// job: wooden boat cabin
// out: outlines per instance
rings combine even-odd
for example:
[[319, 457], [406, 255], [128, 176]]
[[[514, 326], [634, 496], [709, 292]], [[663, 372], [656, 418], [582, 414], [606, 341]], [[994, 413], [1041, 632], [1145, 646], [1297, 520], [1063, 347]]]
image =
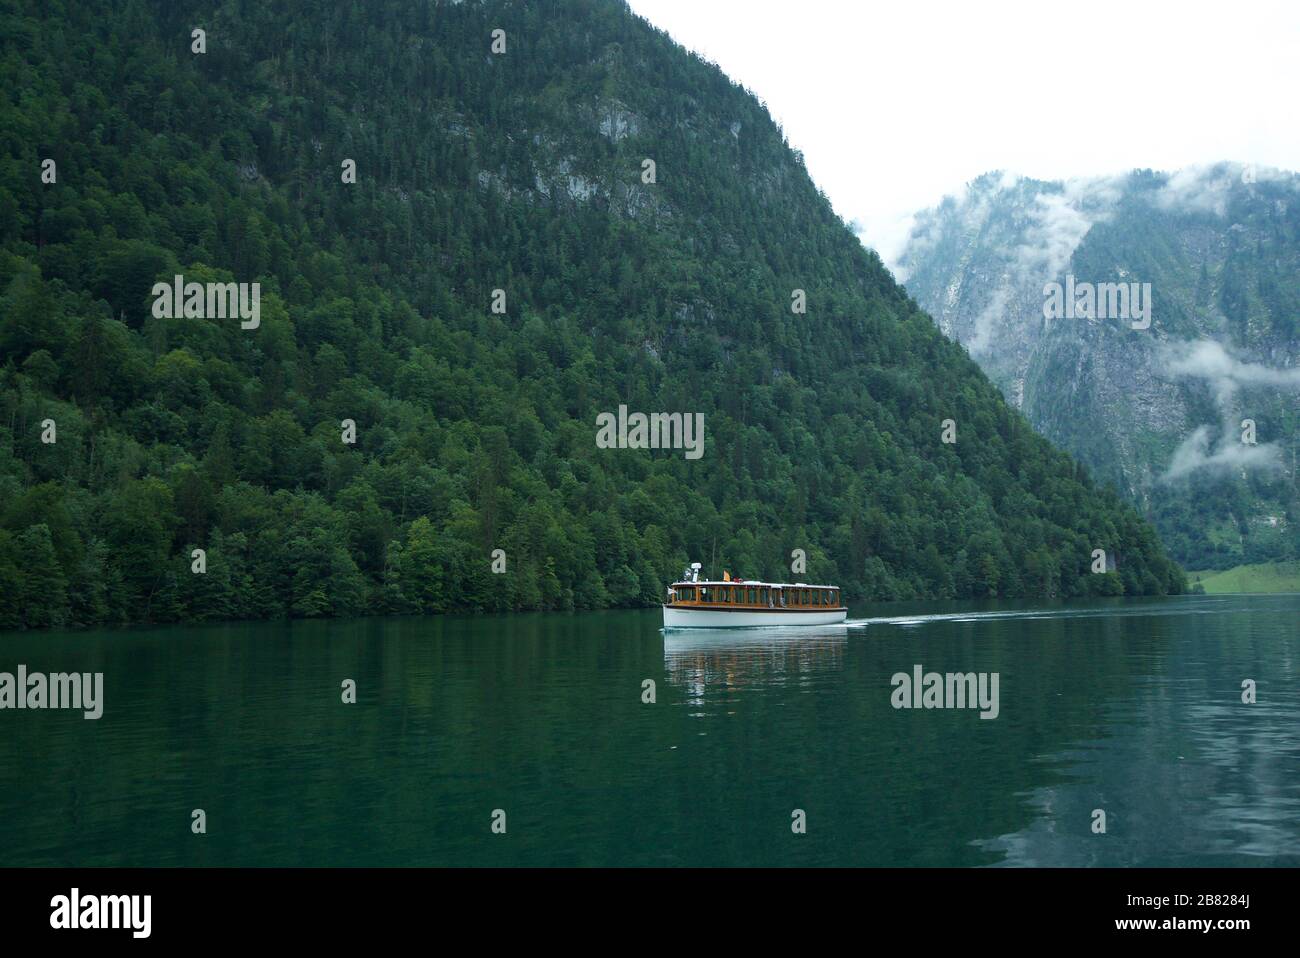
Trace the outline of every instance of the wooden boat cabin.
[[778, 584], [725, 580], [718, 582], [679, 582], [672, 585], [668, 599], [668, 605], [696, 608], [725, 607], [767, 609], [781, 608], [814, 610], [840, 608], [840, 590], [835, 586], [796, 584]]

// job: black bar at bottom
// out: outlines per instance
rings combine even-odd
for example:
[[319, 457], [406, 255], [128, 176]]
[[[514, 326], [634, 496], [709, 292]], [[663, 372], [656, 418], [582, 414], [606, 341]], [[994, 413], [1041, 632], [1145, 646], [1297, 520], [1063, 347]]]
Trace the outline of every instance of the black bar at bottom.
[[[226, 869], [0, 869], [0, 927], [7, 942], [35, 939], [86, 946], [140, 940], [203, 945], [268, 941], [332, 946], [458, 928], [484, 933], [484, 943], [511, 937], [579, 940], [587, 930], [623, 927], [631, 939], [735, 943], [783, 929], [823, 934], [841, 922], [862, 942], [876, 933], [910, 928], [918, 943], [1086, 942], [1098, 939], [1185, 943], [1195, 938], [1222, 946], [1273, 939], [1293, 927], [1294, 869], [1189, 869], [647, 870]], [[115, 922], [118, 929], [70, 926]], [[144, 932], [144, 896], [148, 896], [148, 937]]]

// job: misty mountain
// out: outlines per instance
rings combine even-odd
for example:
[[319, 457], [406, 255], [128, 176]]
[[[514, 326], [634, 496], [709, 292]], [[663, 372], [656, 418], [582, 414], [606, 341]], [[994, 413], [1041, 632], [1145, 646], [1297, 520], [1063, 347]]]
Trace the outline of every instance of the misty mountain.
[[[1076, 455], [1103, 482], [1112, 484], [1153, 519], [1175, 558], [1192, 569], [1295, 558], [1300, 552], [1296, 460], [1300, 421], [1300, 176], [1228, 163], [1168, 174], [1146, 171], [1097, 179], [1045, 182], [992, 172], [970, 183], [965, 193], [919, 214], [895, 273], [945, 334], [960, 343], [1040, 432]], [[1058, 306], [1070, 297], [1078, 307], [1066, 315]]]

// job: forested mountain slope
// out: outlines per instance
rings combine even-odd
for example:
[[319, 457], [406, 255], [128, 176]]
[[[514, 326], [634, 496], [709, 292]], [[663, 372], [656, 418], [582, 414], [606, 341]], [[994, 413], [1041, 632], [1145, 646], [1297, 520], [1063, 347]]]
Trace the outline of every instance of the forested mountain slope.
[[[1189, 568], [1204, 569], [1300, 558], [1300, 493], [1295, 462], [1300, 439], [1300, 175], [1226, 163], [1171, 173], [1136, 171], [1127, 175], [1061, 183], [989, 173], [973, 182], [965, 193], [921, 214], [901, 262], [908, 289], [948, 335], [961, 342], [1040, 431], [1079, 458], [1099, 481], [1114, 484], [1153, 520], [1172, 556]], [[1148, 329], [1105, 317], [1044, 320], [1044, 287], [1070, 278], [1081, 284], [1148, 283], [1151, 293]]]
[[[948, 342], [836, 216], [757, 99], [614, 2], [500, 3], [336, 2], [2, 2], [0, 11], [0, 627], [216, 618], [595, 607], [652, 603], [689, 558], [745, 575], [789, 579], [792, 549], [808, 551], [807, 581], [838, 581], [849, 594], [875, 597], [1159, 593], [1183, 586], [1148, 524], [1032, 431], [956, 344]], [[705, 452], [597, 448], [596, 417], [623, 404], [633, 411], [705, 414]], [[179, 274], [187, 281], [260, 282], [260, 321], [155, 316], [153, 285]], [[1089, 573], [1094, 548], [1108, 550], [1115, 572]], [[957, 443], [940, 442], [942, 420], [956, 421]], [[192, 572], [193, 549], [206, 550], [206, 573]], [[806, 292], [806, 314], [792, 311], [792, 290]], [[342, 421], [356, 422], [356, 444], [342, 442]], [[41, 182], [45, 159], [55, 160], [56, 182]], [[42, 442], [44, 421], [55, 421], [57, 442]], [[494, 549], [504, 551], [506, 572], [491, 571]]]

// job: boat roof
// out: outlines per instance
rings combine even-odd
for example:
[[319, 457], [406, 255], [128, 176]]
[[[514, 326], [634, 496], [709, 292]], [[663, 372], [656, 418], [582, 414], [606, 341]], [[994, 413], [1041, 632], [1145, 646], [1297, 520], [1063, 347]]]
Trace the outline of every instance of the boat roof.
[[732, 580], [715, 580], [681, 581], [674, 582], [671, 586], [707, 586], [711, 585], [724, 586], [736, 585], [773, 587], [780, 588], [829, 588], [834, 589], [839, 587], [832, 584], [822, 584], [798, 582], [792, 583], [782, 583], [757, 580], [730, 579]]

